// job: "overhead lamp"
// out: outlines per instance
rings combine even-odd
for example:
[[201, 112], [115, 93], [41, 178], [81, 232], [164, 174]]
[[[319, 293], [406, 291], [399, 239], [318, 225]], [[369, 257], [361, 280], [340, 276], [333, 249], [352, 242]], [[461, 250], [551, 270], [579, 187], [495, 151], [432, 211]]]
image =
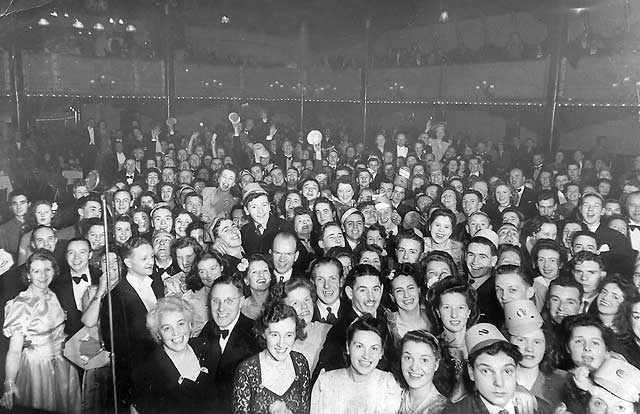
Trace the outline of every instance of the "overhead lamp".
[[65, 18], [69, 18], [69, 14], [65, 12], [63, 15]]
[[449, 21], [449, 15], [447, 10], [443, 10], [440, 14], [438, 20], [440, 23], [444, 23]]
[[98, 31], [102, 31], [105, 30], [105, 29], [102, 23], [98, 22], [94, 24], [93, 29]]
[[82, 22], [77, 19], [75, 19], [74, 23], [72, 25], [74, 28], [79, 29], [84, 29], [84, 24]]
[[121, 17], [118, 21], [118, 22], [120, 25], [124, 25], [124, 21]]
[[50, 24], [50, 23], [47, 19], [43, 17], [44, 18], [40, 18], [37, 23], [40, 26], [49, 26]]
[[56, 11], [52, 11], [51, 13], [50, 11], [50, 15], [53, 17], [58, 17], [58, 13]]
[[226, 24], [230, 23], [230, 18], [228, 16], [224, 15], [221, 18], [221, 23]]
[[110, 18], [109, 21], [110, 24], [115, 24], [115, 22], [114, 18]]
[[125, 31], [130, 33], [135, 32], [136, 32], [137, 29], [136, 28], [133, 24], [130, 24], [126, 26]]

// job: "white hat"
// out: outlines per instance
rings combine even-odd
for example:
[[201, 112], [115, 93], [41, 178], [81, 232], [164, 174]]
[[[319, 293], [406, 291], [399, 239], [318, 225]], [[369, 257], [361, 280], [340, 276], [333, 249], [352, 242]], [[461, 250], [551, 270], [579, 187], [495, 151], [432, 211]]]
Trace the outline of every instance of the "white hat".
[[617, 397], [623, 400], [633, 403], [640, 401], [640, 370], [627, 362], [622, 360], [611, 358], [607, 358], [593, 374], [593, 381], [598, 385]]
[[499, 246], [499, 237], [495, 231], [488, 229], [481, 229], [472, 237], [482, 237], [487, 239], [493, 243], [496, 248], [500, 247]]
[[465, 341], [468, 353], [471, 354], [476, 351], [502, 341], [508, 342], [502, 333], [494, 325], [487, 323], [479, 323], [469, 328], [466, 333], [465, 337]]
[[535, 330], [541, 328], [543, 324], [543, 320], [534, 303], [531, 300], [526, 299], [522, 300], [517, 300], [504, 304], [505, 324], [508, 332], [512, 335], [523, 335]]

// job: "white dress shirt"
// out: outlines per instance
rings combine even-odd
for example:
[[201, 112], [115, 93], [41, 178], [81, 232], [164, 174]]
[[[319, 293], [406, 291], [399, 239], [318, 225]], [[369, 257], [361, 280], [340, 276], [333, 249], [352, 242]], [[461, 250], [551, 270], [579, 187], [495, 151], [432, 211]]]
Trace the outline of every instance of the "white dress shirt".
[[319, 313], [321, 318], [325, 320], [326, 320], [327, 317], [329, 313], [327, 309], [327, 307], [331, 307], [331, 311], [336, 317], [337, 318], [341, 303], [340, 298], [333, 303], [334, 304], [328, 305], [324, 304], [322, 301], [318, 300], [316, 301]]
[[508, 412], [510, 414], [516, 414], [515, 407], [513, 401], [510, 401], [505, 407], [501, 407], [494, 405], [487, 400], [481, 395], [480, 396], [481, 400], [489, 412], [491, 414], [499, 414], [504, 413], [504, 411]]
[[90, 140], [89, 145], [95, 145], [95, 138], [94, 128], [89, 126], [87, 128], [89, 134]]
[[149, 277], [143, 277], [143, 278], [129, 274], [127, 274], [126, 278], [129, 283], [134, 289], [142, 301], [145, 307], [148, 311], [155, 307], [157, 303], [157, 299], [153, 290], [151, 286], [153, 280]]
[[227, 330], [230, 332], [229, 333], [226, 338], [223, 338], [222, 334], [221, 336], [220, 334], [219, 342], [221, 353], [223, 353], [229, 340], [230, 336], [238, 321], [240, 316], [240, 312], [238, 312], [238, 314], [234, 320], [229, 326], [225, 327], [220, 327], [220, 330]]
[[630, 226], [640, 226], [640, 223], [636, 222], [632, 220], [629, 220], [628, 227], [629, 225], [629, 233], [631, 244], [633, 249], [637, 251], [640, 251], [640, 228], [638, 229], [634, 229], [632, 230]]
[[406, 158], [408, 153], [408, 147], [404, 146], [396, 146], [397, 157], [401, 157]]
[[70, 277], [82, 277], [83, 273], [87, 277], [87, 281], [81, 279], [79, 283], [77, 283], [72, 279], [73, 292], [76, 306], [79, 311], [82, 311], [82, 299], [86, 291], [91, 284], [90, 279], [90, 273], [88, 267], [86, 270], [76, 274], [72, 272]]

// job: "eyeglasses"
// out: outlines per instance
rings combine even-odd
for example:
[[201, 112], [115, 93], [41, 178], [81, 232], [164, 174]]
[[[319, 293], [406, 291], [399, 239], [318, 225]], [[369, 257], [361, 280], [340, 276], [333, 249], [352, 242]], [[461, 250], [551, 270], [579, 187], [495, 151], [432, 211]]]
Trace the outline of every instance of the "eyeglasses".
[[215, 307], [216, 307], [223, 303], [227, 306], [229, 306], [233, 305], [236, 300], [240, 299], [240, 297], [236, 297], [232, 298], [232, 297], [222, 299], [220, 298], [212, 298], [211, 300], [211, 304]]

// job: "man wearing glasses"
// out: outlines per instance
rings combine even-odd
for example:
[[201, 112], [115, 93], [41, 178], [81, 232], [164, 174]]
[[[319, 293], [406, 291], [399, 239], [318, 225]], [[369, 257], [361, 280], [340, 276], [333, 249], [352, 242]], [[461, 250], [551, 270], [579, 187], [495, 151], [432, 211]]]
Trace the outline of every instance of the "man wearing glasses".
[[212, 283], [210, 305], [213, 319], [205, 325], [200, 335], [201, 338], [205, 338], [209, 344], [210, 356], [207, 367], [216, 384], [215, 388], [219, 393], [218, 397], [220, 413], [232, 413], [231, 404], [233, 392], [234, 375], [236, 368], [243, 360], [259, 351], [253, 332], [254, 322], [240, 312], [244, 300], [242, 283], [237, 279], [231, 276], [222, 276]]

